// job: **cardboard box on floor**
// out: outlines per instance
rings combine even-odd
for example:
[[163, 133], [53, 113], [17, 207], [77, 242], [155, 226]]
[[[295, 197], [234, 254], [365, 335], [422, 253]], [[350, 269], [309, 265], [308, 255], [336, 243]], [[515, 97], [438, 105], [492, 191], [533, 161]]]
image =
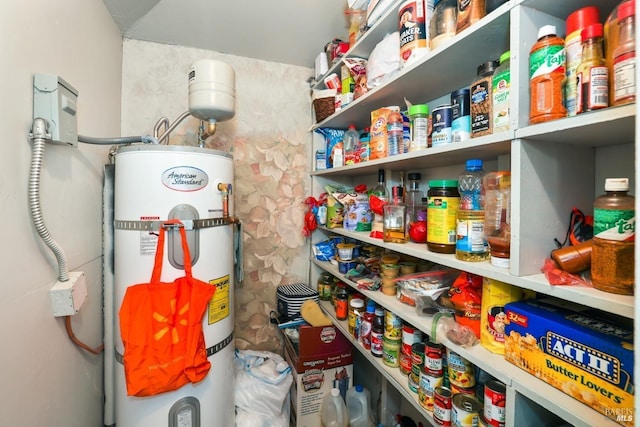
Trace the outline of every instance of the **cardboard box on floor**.
[[321, 407], [323, 398], [328, 394], [333, 387], [339, 388], [344, 399], [347, 389], [352, 386], [353, 378], [352, 344], [340, 331], [333, 326], [319, 327], [301, 326], [299, 330], [299, 342], [297, 346], [285, 337], [285, 359], [292, 368], [293, 380], [290, 396], [292, 426], [301, 427], [321, 427]]

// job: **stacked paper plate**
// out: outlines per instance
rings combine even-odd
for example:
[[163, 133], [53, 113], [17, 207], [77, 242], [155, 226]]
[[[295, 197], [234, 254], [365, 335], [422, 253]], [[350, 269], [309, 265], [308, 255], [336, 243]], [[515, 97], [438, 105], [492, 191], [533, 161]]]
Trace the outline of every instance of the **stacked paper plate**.
[[296, 284], [282, 285], [277, 288], [277, 307], [281, 320], [287, 321], [301, 319], [300, 310], [301, 306], [306, 300], [311, 299], [315, 301], [319, 301], [319, 296], [318, 292], [311, 288], [307, 284], [297, 283]]

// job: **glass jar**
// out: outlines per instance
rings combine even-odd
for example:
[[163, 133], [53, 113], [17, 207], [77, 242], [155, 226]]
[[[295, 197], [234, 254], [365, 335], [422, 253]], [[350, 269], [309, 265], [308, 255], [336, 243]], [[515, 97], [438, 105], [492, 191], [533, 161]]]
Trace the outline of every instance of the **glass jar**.
[[445, 41], [455, 36], [456, 32], [457, 16], [457, 0], [435, 0], [434, 5], [434, 12], [430, 22], [429, 31], [430, 45], [430, 49], [433, 50], [439, 47]]

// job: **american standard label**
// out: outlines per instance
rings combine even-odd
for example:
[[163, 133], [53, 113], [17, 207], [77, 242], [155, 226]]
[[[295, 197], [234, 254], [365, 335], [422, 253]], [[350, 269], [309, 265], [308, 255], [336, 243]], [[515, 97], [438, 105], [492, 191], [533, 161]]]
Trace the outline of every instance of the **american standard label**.
[[197, 168], [188, 166], [177, 166], [179, 167], [170, 168], [163, 172], [161, 177], [163, 185], [173, 190], [185, 192], [197, 191], [207, 186], [208, 182], [208, 175], [203, 171]]

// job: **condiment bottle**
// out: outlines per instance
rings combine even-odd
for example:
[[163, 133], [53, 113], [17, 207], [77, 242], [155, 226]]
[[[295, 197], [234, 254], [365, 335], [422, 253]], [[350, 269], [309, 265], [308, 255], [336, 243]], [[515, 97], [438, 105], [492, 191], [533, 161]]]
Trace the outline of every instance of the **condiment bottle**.
[[577, 114], [594, 110], [608, 107], [608, 70], [605, 63], [602, 44], [603, 40], [603, 25], [599, 23], [588, 25], [582, 32], [583, 49], [582, 56], [582, 60], [576, 71], [577, 98], [576, 107]]
[[371, 339], [371, 345], [370, 349], [373, 356], [382, 358], [383, 354], [384, 324], [384, 309], [380, 307], [376, 307], [374, 313], [375, 315], [372, 326]]
[[635, 102], [636, 84], [635, 32], [635, 0], [630, 0], [619, 5], [618, 10], [618, 24], [619, 30], [618, 45], [613, 52], [614, 96], [612, 105], [620, 105]]
[[348, 299], [349, 297], [348, 292], [344, 283], [338, 283], [335, 298], [335, 311], [337, 320], [348, 320]]
[[358, 339], [360, 328], [360, 319], [363, 314], [364, 310], [365, 304], [364, 300], [360, 298], [355, 297], [350, 300], [349, 304], [348, 319], [348, 329], [352, 336], [356, 339]]
[[371, 336], [374, 318], [375, 318], [375, 311], [376, 305], [373, 300], [368, 300], [366, 308], [366, 312], [364, 313], [363, 318], [360, 324], [359, 340], [362, 344], [365, 349], [370, 350], [371, 348]]
[[576, 75], [578, 67], [582, 61], [582, 30], [592, 24], [600, 22], [600, 15], [597, 6], [586, 6], [573, 12], [567, 17], [566, 22], [565, 53], [566, 51], [566, 74], [567, 80], [565, 88], [565, 105], [568, 116], [573, 116], [577, 114], [577, 105], [578, 91], [581, 89], [577, 85]]
[[634, 294], [634, 263], [635, 229], [635, 198], [627, 194], [629, 187], [628, 178], [606, 178], [605, 183], [605, 194], [596, 198], [594, 205], [594, 233], [591, 260], [591, 275], [594, 288], [611, 293], [630, 295]]
[[492, 111], [493, 133], [510, 130], [510, 51], [506, 51], [500, 57], [500, 65], [496, 68], [492, 77]]
[[497, 267], [506, 268], [510, 268], [510, 212], [511, 208], [510, 203], [510, 187], [511, 175], [510, 171], [498, 171], [486, 174], [483, 179], [483, 184], [485, 192], [485, 236], [490, 249], [490, 254], [491, 264]]
[[564, 40], [556, 35], [556, 27], [552, 25], [545, 25], [539, 29], [538, 40], [531, 49], [529, 60], [530, 90], [530, 107], [529, 120], [530, 124], [535, 124], [566, 117], [567, 113], [564, 103], [565, 67], [565, 47]]
[[470, 87], [471, 130], [471, 138], [491, 134], [493, 129], [492, 120], [492, 76], [499, 63], [498, 61], [490, 61], [480, 65], [477, 69], [477, 77]]

